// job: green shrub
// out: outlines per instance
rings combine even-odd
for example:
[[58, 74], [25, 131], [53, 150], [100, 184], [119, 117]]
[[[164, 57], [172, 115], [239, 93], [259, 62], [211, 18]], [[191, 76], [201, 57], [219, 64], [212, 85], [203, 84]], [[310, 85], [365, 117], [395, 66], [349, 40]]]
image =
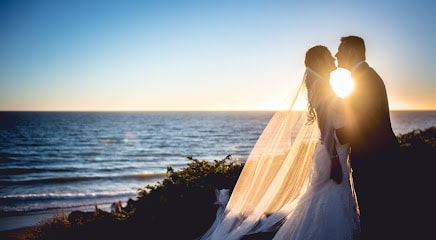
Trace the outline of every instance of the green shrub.
[[[174, 171], [171, 167], [167, 169], [168, 177], [156, 185], [147, 187], [138, 191], [138, 200], [133, 203], [135, 211], [130, 220], [143, 225], [137, 229], [147, 228], [148, 232], [158, 235], [163, 239], [192, 239], [204, 232], [210, 226], [214, 219], [217, 208], [212, 204], [216, 201], [215, 189], [233, 189], [239, 175], [243, 166], [242, 164], [237, 164], [232, 160], [230, 155], [219, 161], [209, 162], [188, 157], [191, 161], [186, 167], [178, 171]], [[169, 225], [172, 230], [168, 231]]]

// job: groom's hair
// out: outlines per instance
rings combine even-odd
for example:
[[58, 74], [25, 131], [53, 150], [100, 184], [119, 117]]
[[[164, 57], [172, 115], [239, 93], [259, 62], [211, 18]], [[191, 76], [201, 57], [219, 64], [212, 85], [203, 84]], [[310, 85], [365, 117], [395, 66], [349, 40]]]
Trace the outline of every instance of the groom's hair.
[[364, 40], [360, 37], [356, 36], [347, 36], [341, 38], [341, 44], [347, 48], [352, 48], [356, 50], [357, 54], [359, 54], [361, 59], [364, 60], [366, 60], [366, 53], [365, 55], [366, 49]]

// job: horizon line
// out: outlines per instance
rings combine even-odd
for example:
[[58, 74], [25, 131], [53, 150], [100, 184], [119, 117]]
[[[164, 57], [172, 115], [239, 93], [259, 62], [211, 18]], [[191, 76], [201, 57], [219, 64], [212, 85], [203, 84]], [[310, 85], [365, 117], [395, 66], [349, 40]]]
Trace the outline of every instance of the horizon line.
[[[188, 109], [184, 110], [79, 110], [81, 109], [73, 110], [18, 110], [8, 110], [0, 109], [0, 112], [268, 112], [283, 111], [287, 111], [287, 109], [226, 109], [208, 109], [192, 110]], [[391, 109], [388, 111], [436, 111], [436, 109]], [[295, 111], [305, 111], [305, 109], [298, 109]]]

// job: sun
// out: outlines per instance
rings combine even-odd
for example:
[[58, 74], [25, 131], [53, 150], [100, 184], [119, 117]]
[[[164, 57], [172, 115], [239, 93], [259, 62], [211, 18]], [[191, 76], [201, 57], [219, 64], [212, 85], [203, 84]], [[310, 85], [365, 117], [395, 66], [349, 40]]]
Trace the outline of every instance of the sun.
[[338, 97], [344, 98], [351, 93], [354, 88], [354, 83], [351, 77], [351, 73], [347, 70], [343, 68], [337, 68], [337, 69], [330, 73], [330, 84]]

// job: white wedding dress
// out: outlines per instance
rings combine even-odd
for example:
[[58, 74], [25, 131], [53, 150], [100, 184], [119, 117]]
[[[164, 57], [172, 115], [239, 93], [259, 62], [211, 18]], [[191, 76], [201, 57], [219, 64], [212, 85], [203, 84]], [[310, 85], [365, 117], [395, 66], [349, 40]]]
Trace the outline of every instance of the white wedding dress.
[[356, 213], [357, 207], [354, 193], [350, 184], [350, 169], [348, 161], [348, 145], [337, 146], [337, 149], [340, 160], [343, 173], [342, 183], [338, 184], [330, 178], [330, 159], [325, 147], [323, 144], [319, 143], [315, 149], [312, 166], [309, 172], [308, 179], [309, 184], [305, 193], [300, 196], [289, 206], [288, 213], [286, 220], [280, 227], [275, 235], [274, 239], [298, 239], [305, 240], [309, 239], [326, 240], [357, 239], [359, 232], [359, 221]]
[[[318, 105], [317, 113], [321, 115], [323, 125], [320, 130], [316, 121], [311, 124], [307, 124], [307, 114], [296, 111], [277, 112], [270, 121], [254, 147], [247, 161], [229, 200], [228, 191], [219, 191], [217, 198], [222, 207], [218, 210], [216, 219], [211, 228], [198, 239], [205, 240], [237, 240], [248, 235], [264, 232], [276, 232], [273, 239], [278, 240], [305, 240], [309, 239], [320, 240], [351, 240], [358, 239], [360, 230], [357, 201], [353, 187], [349, 162], [349, 146], [333, 143], [332, 129], [343, 123], [342, 117], [336, 105], [318, 97], [316, 93], [311, 105]], [[331, 161], [328, 149], [337, 149], [342, 169], [342, 182], [338, 184], [330, 178], [330, 167]], [[304, 75], [303, 82], [298, 89], [296, 96], [307, 96], [304, 91], [304, 82], [313, 78], [315, 83], [320, 76], [308, 69]], [[297, 97], [292, 102], [292, 106], [298, 101]], [[321, 142], [320, 135], [324, 136]]]

